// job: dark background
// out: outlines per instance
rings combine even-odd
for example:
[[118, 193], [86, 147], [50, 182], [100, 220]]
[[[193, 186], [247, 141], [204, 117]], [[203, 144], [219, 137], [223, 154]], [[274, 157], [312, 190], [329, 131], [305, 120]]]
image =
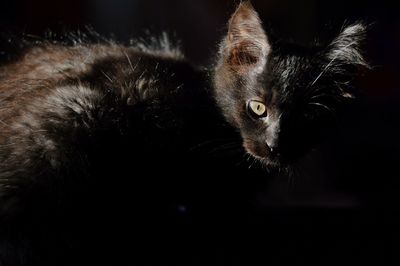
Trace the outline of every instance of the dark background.
[[[243, 184], [244, 193], [237, 187], [230, 191], [230, 196], [238, 195], [231, 203], [238, 201], [243, 194], [252, 195], [245, 199], [250, 202], [243, 212], [238, 210], [236, 217], [240, 222], [215, 215], [218, 211], [215, 207], [207, 213], [207, 207], [213, 204], [208, 200], [196, 205], [201, 211], [190, 218], [180, 217], [198, 211], [189, 205], [177, 204], [176, 224], [189, 235], [182, 246], [187, 246], [182, 250], [165, 247], [164, 252], [155, 251], [152, 256], [164, 256], [165, 260], [160, 257], [160, 264], [171, 262], [186, 265], [338, 265], [349, 263], [356, 265], [397, 265], [399, 255], [398, 244], [400, 240], [396, 234], [398, 222], [400, 144], [398, 140], [400, 131], [399, 119], [400, 114], [400, 9], [391, 1], [326, 1], [306, 0], [302, 1], [254, 0], [253, 3], [273, 38], [306, 45], [318, 40], [325, 42], [340, 30], [344, 24], [362, 20], [371, 24], [366, 47], [367, 57], [374, 68], [358, 79], [362, 100], [342, 118], [339, 128], [318, 149], [301, 159], [296, 174], [289, 178], [283, 174], [275, 175], [264, 172], [238, 177], [223, 177], [227, 188], [230, 179]], [[19, 33], [42, 36], [44, 31], [51, 30], [57, 33], [73, 30], [84, 29], [85, 25], [91, 25], [97, 31], [108, 36], [112, 34], [119, 40], [127, 40], [131, 37], [142, 36], [147, 29], [156, 34], [166, 30], [179, 38], [186, 56], [193, 62], [207, 67], [212, 64], [217, 45], [226, 30], [226, 24], [238, 1], [138, 0], [83, 0], [33, 1], [23, 0], [5, 1], [0, 2], [0, 29], [4, 35], [11, 33]], [[9, 44], [5, 40], [0, 46], [2, 55], [7, 56]], [[200, 230], [191, 219], [198, 219], [208, 225]], [[220, 198], [224, 198], [224, 184], [220, 184]], [[196, 230], [209, 231], [202, 236]], [[225, 228], [222, 233], [217, 232], [221, 228]], [[227, 176], [234, 173], [227, 171]], [[224, 213], [222, 204], [220, 212]]]

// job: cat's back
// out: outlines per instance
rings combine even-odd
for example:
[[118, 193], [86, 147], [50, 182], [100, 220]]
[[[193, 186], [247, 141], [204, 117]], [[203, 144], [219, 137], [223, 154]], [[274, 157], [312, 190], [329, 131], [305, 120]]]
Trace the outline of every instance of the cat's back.
[[[110, 42], [91, 44], [79, 43], [75, 45], [46, 44], [30, 47], [14, 61], [0, 67], [0, 199], [14, 197], [23, 188], [27, 188], [38, 182], [46, 183], [48, 179], [56, 180], [55, 176], [68, 176], [76, 174], [80, 175], [84, 172], [81, 168], [82, 158], [86, 161], [96, 161], [99, 153], [104, 151], [103, 158], [109, 158], [104, 141], [111, 147], [116, 143], [122, 142], [123, 136], [132, 130], [146, 136], [145, 129], [155, 127], [160, 128], [174, 124], [171, 117], [172, 102], [184, 92], [194, 88], [202, 77], [189, 63], [184, 60], [180, 53], [167, 43], [147, 46], [141, 45], [128, 46]], [[138, 152], [143, 145], [140, 136], [129, 140], [138, 144], [134, 147]], [[136, 109], [139, 103], [143, 103], [140, 108]]]
[[[34, 98], [38, 93], [47, 94], [52, 86], [59, 84], [67, 79], [75, 79], [91, 70], [91, 68], [95, 62], [104, 58], [121, 56], [127, 50], [133, 50], [133, 48], [128, 48], [121, 45], [89, 44], [82, 44], [74, 46], [56, 45], [53, 44], [49, 45], [43, 45], [32, 47], [28, 49], [20, 55], [18, 59], [5, 65], [0, 68], [0, 103], [4, 108], [4, 105], [11, 102], [15, 105], [30, 95]], [[19, 104], [18, 108], [24, 107]]]
[[[13, 123], [26, 113], [41, 109], [46, 111], [40, 106], [49, 108], [53, 105], [77, 110], [77, 106], [65, 106], [66, 103], [73, 101], [89, 105], [106, 94], [110, 94], [110, 87], [118, 98], [127, 91], [134, 92], [148, 87], [149, 83], [154, 83], [154, 76], [158, 76], [158, 66], [164, 63], [164, 67], [169, 67], [170, 63], [181, 61], [181, 56], [178, 52], [162, 47], [158, 49], [149, 48], [142, 45], [128, 46], [111, 42], [103, 43], [79, 43], [71, 45], [45, 43], [27, 48], [16, 60], [0, 67], [0, 130], [4, 133], [0, 135], [0, 144], [2, 136]], [[160, 67], [159, 71], [168, 71]]]
[[82, 44], [71, 46], [60, 44], [44, 44], [42, 45], [34, 46], [27, 49], [20, 54], [17, 59], [5, 65], [0, 68], [0, 75], [2, 82], [0, 85], [2, 90], [7, 89], [11, 82], [19, 82], [25, 80], [34, 80], [38, 81], [63, 79], [67, 76], [73, 77], [89, 70], [91, 65], [97, 60], [107, 57], [116, 56], [123, 54], [125, 50], [135, 48], [128, 48], [124, 46], [115, 44]]

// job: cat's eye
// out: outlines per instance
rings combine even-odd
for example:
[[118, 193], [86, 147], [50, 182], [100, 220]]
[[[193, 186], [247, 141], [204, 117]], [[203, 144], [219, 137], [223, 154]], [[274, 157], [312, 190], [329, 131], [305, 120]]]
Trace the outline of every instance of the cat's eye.
[[253, 101], [249, 101], [247, 105], [247, 110], [250, 115], [257, 118], [265, 117], [267, 114], [267, 112], [265, 104], [259, 101], [251, 100]]

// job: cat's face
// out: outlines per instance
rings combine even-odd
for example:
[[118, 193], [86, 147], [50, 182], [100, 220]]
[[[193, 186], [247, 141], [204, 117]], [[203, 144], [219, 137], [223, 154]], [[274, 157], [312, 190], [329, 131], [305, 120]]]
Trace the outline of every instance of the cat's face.
[[248, 2], [244, 2], [238, 8], [230, 20], [228, 33], [221, 44], [219, 59], [214, 74], [215, 97], [227, 120], [240, 131], [246, 151], [266, 164], [273, 165], [290, 162], [310, 147], [322, 122], [331, 117], [338, 103], [347, 98], [351, 98], [349, 83], [355, 75], [358, 66], [365, 66], [366, 64], [360, 52], [359, 47], [364, 35], [365, 27], [359, 24], [353, 25], [346, 28], [326, 48], [303, 50], [299, 48], [273, 47], [270, 43], [257, 14]]

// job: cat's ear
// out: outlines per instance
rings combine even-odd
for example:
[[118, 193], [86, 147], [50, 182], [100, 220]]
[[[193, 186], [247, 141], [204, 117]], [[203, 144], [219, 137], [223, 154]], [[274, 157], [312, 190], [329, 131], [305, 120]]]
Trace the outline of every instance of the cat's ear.
[[364, 24], [358, 23], [345, 27], [340, 33], [331, 43], [328, 47], [327, 57], [323, 69], [331, 74], [330, 76], [335, 79], [335, 83], [339, 85], [340, 93], [344, 98], [353, 98], [352, 86], [349, 86], [350, 84], [358, 74], [360, 69], [365, 68], [369, 68], [369, 65], [363, 55], [364, 42], [366, 37], [366, 32], [367, 28]]
[[359, 66], [368, 67], [368, 64], [365, 59], [363, 55], [362, 49], [366, 36], [366, 25], [358, 23], [345, 27], [342, 31], [332, 42], [329, 46], [328, 52], [327, 56], [330, 63], [337, 67], [344, 66]]
[[258, 15], [249, 1], [246, 1], [241, 3], [231, 18], [229, 24], [228, 34], [225, 40], [222, 44], [222, 55], [224, 59], [224, 63], [229, 67], [235, 71], [242, 72], [253, 71], [257, 68], [261, 69], [265, 62], [267, 56], [271, 49], [267, 36], [264, 31], [262, 24]]

